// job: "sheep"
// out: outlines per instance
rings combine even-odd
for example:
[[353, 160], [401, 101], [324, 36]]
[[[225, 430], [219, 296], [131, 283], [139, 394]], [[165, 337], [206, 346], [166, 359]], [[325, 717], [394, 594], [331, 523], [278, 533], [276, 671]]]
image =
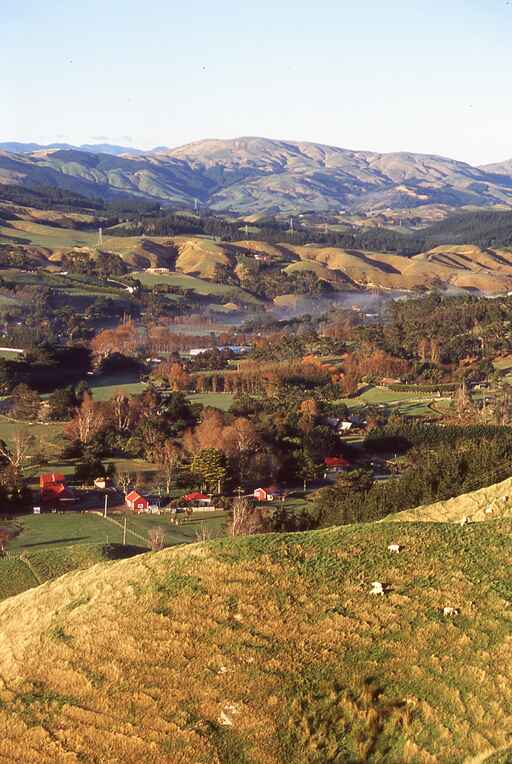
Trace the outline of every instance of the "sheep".
[[389, 553], [399, 553], [401, 548], [399, 544], [395, 543], [390, 543], [387, 548]]
[[377, 581], [371, 583], [371, 585], [370, 594], [384, 596], [384, 586], [381, 582]]
[[488, 505], [485, 509], [485, 513], [487, 514], [491, 514], [493, 511], [493, 507], [490, 505]]
[[470, 523], [470, 518], [467, 516], [465, 516], [461, 519], [460, 524], [461, 526], [465, 526], [466, 524]]
[[459, 615], [459, 610], [456, 608], [449, 606], [445, 606], [443, 609], [443, 616], [450, 617], [454, 617]]

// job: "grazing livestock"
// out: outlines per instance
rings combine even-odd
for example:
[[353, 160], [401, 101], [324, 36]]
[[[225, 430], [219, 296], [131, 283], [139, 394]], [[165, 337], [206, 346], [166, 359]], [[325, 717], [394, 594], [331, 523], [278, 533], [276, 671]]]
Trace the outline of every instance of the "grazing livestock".
[[485, 513], [487, 514], [491, 514], [493, 511], [493, 507], [490, 505], [488, 505], [485, 509]]
[[387, 548], [390, 553], [394, 553], [396, 554], [400, 552], [400, 545], [396, 543], [390, 543]]
[[464, 516], [461, 521], [460, 524], [462, 526], [464, 526], [470, 522], [470, 518], [468, 516]]
[[456, 608], [449, 606], [447, 606], [443, 608], [443, 615], [447, 617], [453, 617], [458, 616], [459, 612], [460, 611]]
[[370, 594], [384, 596], [384, 586], [381, 582], [377, 581], [371, 583], [371, 585]]

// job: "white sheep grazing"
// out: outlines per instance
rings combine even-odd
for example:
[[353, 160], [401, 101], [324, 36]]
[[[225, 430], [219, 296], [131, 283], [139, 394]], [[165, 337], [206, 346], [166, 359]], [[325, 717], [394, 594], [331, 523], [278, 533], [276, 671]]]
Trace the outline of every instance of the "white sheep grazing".
[[464, 526], [470, 522], [470, 518], [468, 516], [464, 516], [461, 521], [460, 524], [462, 526]]
[[443, 615], [447, 617], [453, 617], [458, 616], [459, 612], [460, 611], [456, 608], [448, 606], [447, 606], [443, 608]]
[[374, 581], [376, 582], [372, 582], [371, 587], [370, 594], [384, 596], [384, 587], [382, 583], [378, 581]]
[[387, 548], [389, 553], [399, 553], [401, 548], [399, 544], [395, 543], [390, 543]]

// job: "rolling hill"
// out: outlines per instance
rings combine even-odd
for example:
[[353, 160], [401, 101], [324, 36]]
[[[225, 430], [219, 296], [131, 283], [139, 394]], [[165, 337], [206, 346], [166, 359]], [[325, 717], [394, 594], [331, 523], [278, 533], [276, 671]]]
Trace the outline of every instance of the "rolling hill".
[[[276, 244], [247, 240], [227, 243], [203, 236], [118, 236], [115, 227], [104, 232], [102, 250], [119, 255], [133, 271], [140, 271], [149, 268], [163, 268], [173, 272], [217, 282], [220, 272], [226, 273], [235, 287], [239, 283], [237, 265], [241, 258], [264, 257], [266, 267], [280, 268], [289, 276], [309, 271], [339, 290], [360, 290], [375, 288], [386, 290], [447, 289], [462, 289], [484, 293], [501, 293], [512, 290], [512, 251], [504, 248], [485, 248], [474, 245], [440, 245], [412, 257], [402, 255], [310, 244], [299, 246], [284, 242]], [[57, 268], [65, 255], [98, 257], [98, 233], [94, 230], [80, 230], [68, 226], [89, 221], [89, 216], [16, 207], [17, 219], [0, 222], [0, 246], [5, 246], [9, 252], [21, 252], [38, 266]], [[164, 284], [168, 276], [162, 274], [160, 279]], [[156, 273], [153, 282], [159, 280]]]
[[108, 199], [121, 195], [129, 195], [166, 202], [178, 206], [193, 206], [196, 200], [213, 210], [252, 214], [262, 212], [298, 213], [302, 211], [370, 211], [438, 205], [457, 207], [469, 205], [483, 206], [501, 203], [509, 206], [512, 202], [512, 175], [507, 164], [478, 169], [465, 163], [437, 156], [408, 153], [379, 154], [374, 152], [355, 151], [319, 144], [246, 137], [232, 140], [204, 140], [171, 150], [163, 148], [147, 154], [119, 153], [123, 147], [101, 147], [38, 148], [30, 153], [22, 148], [15, 152], [0, 149], [0, 183], [31, 185], [40, 184], [53, 185], [87, 195]]
[[[0, 603], [0, 757], [32, 764], [72, 764], [80, 762], [170, 763], [313, 764], [333, 762], [501, 762], [509, 761], [512, 668], [510, 632], [512, 588], [508, 569], [512, 548], [510, 519], [463, 527], [438, 523], [379, 523], [288, 535], [267, 535], [216, 541], [93, 566], [34, 588]], [[373, 598], [368, 592], [374, 579], [386, 584], [386, 596]], [[403, 545], [399, 556], [386, 551], [390, 541]], [[458, 608], [457, 617], [443, 617], [443, 607]]]

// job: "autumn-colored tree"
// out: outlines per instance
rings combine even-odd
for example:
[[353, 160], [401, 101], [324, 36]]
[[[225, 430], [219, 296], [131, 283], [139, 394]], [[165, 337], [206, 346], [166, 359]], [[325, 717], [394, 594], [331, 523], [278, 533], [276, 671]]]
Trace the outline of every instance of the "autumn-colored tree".
[[307, 432], [311, 430], [319, 413], [318, 405], [315, 399], [310, 398], [302, 401], [299, 407], [300, 416], [299, 419], [299, 427], [303, 432]]
[[135, 322], [129, 320], [122, 323], [116, 328], [103, 330], [91, 340], [90, 346], [97, 361], [99, 361], [114, 353], [119, 353], [125, 355], [135, 355], [141, 346], [142, 342], [141, 337]]

